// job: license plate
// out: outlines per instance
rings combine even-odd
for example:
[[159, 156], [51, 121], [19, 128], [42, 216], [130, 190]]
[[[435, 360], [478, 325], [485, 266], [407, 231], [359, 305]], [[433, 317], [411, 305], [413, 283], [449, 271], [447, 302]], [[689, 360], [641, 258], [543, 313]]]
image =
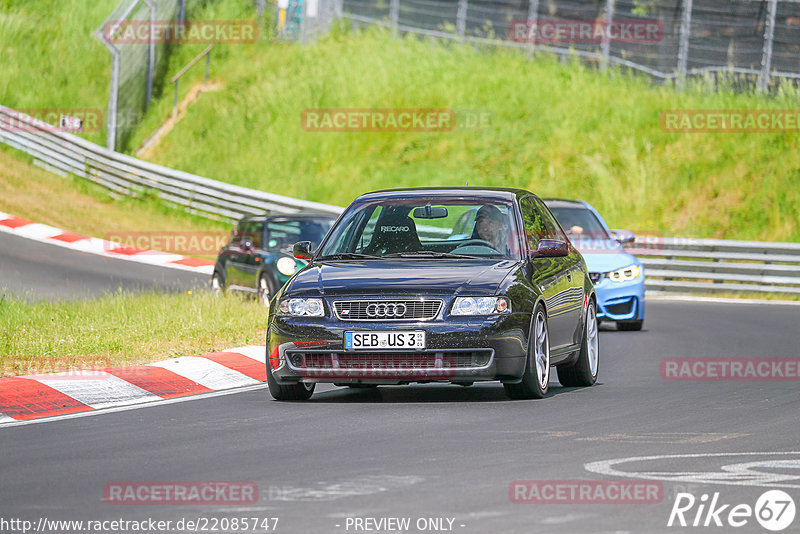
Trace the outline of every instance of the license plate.
[[373, 331], [371, 332], [344, 332], [344, 347], [348, 350], [373, 349], [412, 349], [416, 350], [425, 349], [425, 331], [391, 331], [377, 332]]

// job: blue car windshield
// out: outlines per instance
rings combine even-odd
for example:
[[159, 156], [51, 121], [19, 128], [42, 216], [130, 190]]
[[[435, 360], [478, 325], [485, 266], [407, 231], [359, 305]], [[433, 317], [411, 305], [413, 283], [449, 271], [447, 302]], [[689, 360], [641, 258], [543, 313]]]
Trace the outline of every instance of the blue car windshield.
[[611, 238], [606, 230], [592, 211], [584, 207], [554, 207], [550, 206], [550, 209], [566, 233], [572, 238], [606, 240]]
[[317, 258], [350, 256], [355, 259], [359, 257], [423, 257], [436, 258], [453, 256], [520, 259], [520, 239], [511, 202], [458, 198], [432, 198], [428, 200], [389, 200], [357, 203], [351, 206], [333, 229], [317, 255]]

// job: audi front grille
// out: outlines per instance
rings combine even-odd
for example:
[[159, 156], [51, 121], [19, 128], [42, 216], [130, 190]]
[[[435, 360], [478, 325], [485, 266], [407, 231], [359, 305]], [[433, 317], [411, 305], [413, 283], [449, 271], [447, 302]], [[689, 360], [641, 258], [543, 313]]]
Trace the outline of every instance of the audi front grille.
[[337, 318], [344, 321], [370, 321], [429, 320], [435, 318], [439, 313], [443, 305], [443, 299], [406, 299], [404, 300], [363, 300], [341, 301], [334, 302], [334, 308]]

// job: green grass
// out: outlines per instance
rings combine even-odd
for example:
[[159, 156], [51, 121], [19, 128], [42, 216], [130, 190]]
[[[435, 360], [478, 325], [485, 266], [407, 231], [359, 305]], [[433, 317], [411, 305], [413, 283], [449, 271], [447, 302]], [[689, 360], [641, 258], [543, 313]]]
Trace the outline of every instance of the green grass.
[[[108, 98], [111, 57], [105, 47], [93, 34], [117, 4], [117, 0], [5, 0], [0, 5], [0, 104], [16, 109], [99, 109], [105, 118]], [[103, 131], [87, 132], [85, 137], [94, 142], [104, 143]]]
[[[709, 93], [701, 80], [682, 93], [618, 71], [605, 75], [575, 62], [563, 63], [546, 55], [531, 61], [515, 51], [489, 49], [413, 37], [394, 39], [381, 29], [357, 33], [337, 31], [315, 44], [302, 47], [264, 39], [255, 45], [230, 45], [212, 61], [212, 76], [225, 84], [221, 91], [204, 93], [152, 154], [153, 161], [238, 185], [344, 206], [363, 191], [394, 187], [475, 185], [521, 187], [545, 196], [586, 199], [598, 208], [611, 226], [666, 235], [800, 241], [800, 157], [797, 134], [684, 134], [662, 132], [659, 123], [660, 112], [667, 109], [730, 108], [798, 108], [800, 93], [785, 87], [770, 99], [755, 94]], [[299, 118], [304, 108], [407, 108], [413, 107], [483, 110], [493, 114], [489, 128], [437, 133], [328, 133], [303, 131]], [[134, 137], [139, 142], [170, 114], [171, 96], [158, 101]]]
[[28, 303], [0, 296], [0, 376], [63, 371], [74, 369], [132, 365], [186, 355], [202, 354], [236, 346], [263, 343], [266, 331], [266, 310], [260, 303], [230, 295], [219, 297], [203, 292], [176, 294], [140, 293], [135, 295], [119, 293], [88, 301]]

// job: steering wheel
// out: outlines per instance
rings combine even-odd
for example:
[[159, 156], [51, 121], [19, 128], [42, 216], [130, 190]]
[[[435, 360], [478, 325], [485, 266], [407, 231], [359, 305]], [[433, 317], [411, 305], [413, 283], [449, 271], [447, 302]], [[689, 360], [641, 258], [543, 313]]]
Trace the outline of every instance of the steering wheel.
[[454, 251], [464, 247], [471, 246], [484, 246], [490, 248], [496, 252], [500, 253], [500, 251], [491, 243], [485, 240], [476, 238], [472, 238], [465, 241], [460, 244], [454, 250]]

